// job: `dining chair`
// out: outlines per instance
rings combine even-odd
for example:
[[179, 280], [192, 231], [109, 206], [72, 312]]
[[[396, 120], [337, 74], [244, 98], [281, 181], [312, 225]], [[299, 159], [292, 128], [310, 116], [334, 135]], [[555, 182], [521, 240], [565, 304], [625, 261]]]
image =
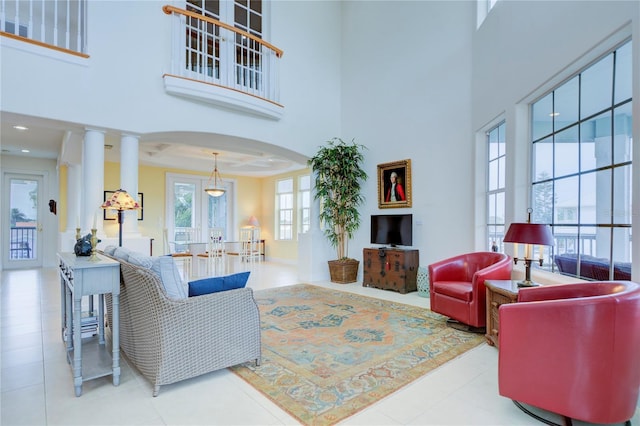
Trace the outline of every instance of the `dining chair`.
[[[176, 228], [174, 236], [180, 236], [179, 241], [170, 241], [168, 237], [168, 232], [167, 228], [163, 228], [164, 251], [165, 255], [171, 256], [176, 264], [180, 264], [182, 272], [182, 277], [183, 281], [188, 281], [192, 275], [192, 263], [193, 256], [189, 251], [186, 238], [192, 238], [196, 231], [178, 231], [178, 229], [186, 229], [193, 230], [196, 228]], [[174, 244], [174, 250], [171, 249], [171, 244]]]
[[226, 253], [225, 247], [224, 228], [209, 228], [207, 235], [207, 249], [205, 253], [200, 253], [196, 255], [198, 266], [197, 264], [198, 273], [202, 270], [201, 266], [204, 264], [205, 275], [210, 276], [224, 273], [225, 269]]
[[251, 261], [256, 260], [261, 261], [262, 257], [260, 247], [261, 242], [260, 239], [260, 227], [244, 227], [240, 229], [240, 240], [241, 246], [240, 257], [241, 261]]

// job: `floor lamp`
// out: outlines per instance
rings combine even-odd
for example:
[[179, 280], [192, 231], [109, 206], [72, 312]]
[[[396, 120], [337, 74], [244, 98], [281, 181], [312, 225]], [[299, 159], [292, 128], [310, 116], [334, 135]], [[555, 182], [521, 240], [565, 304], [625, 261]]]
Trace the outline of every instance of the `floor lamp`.
[[106, 209], [117, 210], [117, 215], [119, 227], [119, 247], [122, 247], [122, 225], [124, 221], [124, 210], [136, 210], [140, 208], [139, 203], [134, 199], [123, 189], [119, 189], [111, 195], [112, 196], [101, 205], [101, 208]]

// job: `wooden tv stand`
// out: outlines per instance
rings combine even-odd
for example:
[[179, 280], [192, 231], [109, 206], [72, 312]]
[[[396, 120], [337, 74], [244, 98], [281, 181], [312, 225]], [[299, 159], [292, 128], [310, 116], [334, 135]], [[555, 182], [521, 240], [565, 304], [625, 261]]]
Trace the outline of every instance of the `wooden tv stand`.
[[365, 248], [363, 251], [363, 286], [397, 291], [403, 294], [417, 290], [417, 274], [419, 263], [419, 251], [415, 249], [409, 249], [405, 250], [396, 248]]

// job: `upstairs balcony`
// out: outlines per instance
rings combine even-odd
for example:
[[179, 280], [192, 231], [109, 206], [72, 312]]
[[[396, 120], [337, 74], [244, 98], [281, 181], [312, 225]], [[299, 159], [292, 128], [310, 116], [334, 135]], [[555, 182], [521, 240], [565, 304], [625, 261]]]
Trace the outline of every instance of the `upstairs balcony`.
[[279, 102], [279, 59], [283, 56], [283, 51], [254, 35], [213, 18], [171, 6], [164, 6], [163, 11], [172, 17], [172, 53], [171, 74], [164, 76], [166, 93], [184, 96], [234, 109], [275, 119], [281, 118], [284, 108]]
[[86, 22], [87, 0], [58, 0], [54, 1], [42, 0], [2, 0], [0, 4], [0, 34], [4, 37], [52, 49], [76, 56], [87, 57], [86, 50]]
[[[171, 42], [166, 48], [171, 54], [171, 62], [157, 72], [162, 74], [166, 93], [216, 105], [224, 108], [277, 120], [283, 116], [284, 107], [280, 103], [279, 66], [283, 51], [253, 34], [216, 19], [166, 4], [158, 13], [167, 15], [170, 20]], [[86, 0], [1, 0], [0, 5], [0, 35], [24, 47], [39, 46], [77, 58], [89, 58], [86, 38], [89, 12], [93, 3]], [[122, 8], [126, 13], [127, 3], [114, 3], [114, 8]]]

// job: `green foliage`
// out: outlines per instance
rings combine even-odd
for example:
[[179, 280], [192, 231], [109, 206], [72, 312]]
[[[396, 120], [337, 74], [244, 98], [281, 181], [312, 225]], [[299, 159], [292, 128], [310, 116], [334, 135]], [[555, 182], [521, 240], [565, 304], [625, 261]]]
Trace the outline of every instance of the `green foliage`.
[[354, 142], [348, 143], [339, 138], [333, 138], [320, 148], [316, 155], [309, 160], [308, 164], [315, 174], [315, 199], [320, 200], [320, 217], [324, 232], [332, 246], [336, 248], [339, 261], [345, 259], [347, 255], [347, 244], [360, 225], [360, 213], [358, 207], [364, 203], [364, 198], [361, 193], [362, 185], [367, 178], [367, 174], [362, 168], [363, 157], [362, 150], [367, 148]]
[[532, 221], [535, 223], [540, 223], [551, 224], [553, 221], [553, 210], [554, 206], [557, 202], [557, 196], [554, 198], [553, 183], [548, 173], [544, 172], [538, 175], [537, 180], [539, 183], [534, 184], [533, 189], [533, 216]]
[[175, 227], [192, 227], [192, 207], [193, 203], [192, 198], [192, 193], [187, 192], [189, 193], [185, 193], [183, 197], [176, 197], [175, 202]]
[[10, 225], [15, 228], [17, 222], [29, 222], [30, 220], [23, 212], [16, 208], [11, 208], [11, 212]]

